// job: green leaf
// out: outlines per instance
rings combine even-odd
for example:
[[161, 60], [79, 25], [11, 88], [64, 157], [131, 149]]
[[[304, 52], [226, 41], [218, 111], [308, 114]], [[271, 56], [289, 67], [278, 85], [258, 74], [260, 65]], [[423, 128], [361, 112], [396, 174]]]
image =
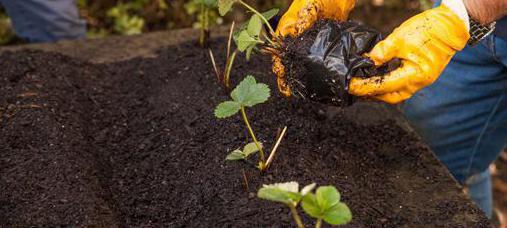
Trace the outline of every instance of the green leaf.
[[273, 184], [265, 185], [262, 187], [269, 188], [274, 188], [289, 192], [298, 193], [299, 191], [299, 185], [297, 182], [291, 181], [292, 182], [277, 183]]
[[269, 99], [270, 95], [270, 90], [268, 86], [265, 84], [259, 83], [251, 87], [249, 93], [247, 97], [248, 98], [243, 101], [245, 107], [251, 107], [257, 104], [263, 103]]
[[234, 3], [238, 1], [236, 0], [218, 0], [219, 13], [222, 17], [223, 16], [228, 13], [231, 9]]
[[277, 202], [280, 202], [286, 204], [292, 204], [297, 202], [301, 199], [301, 195], [298, 193], [291, 192], [283, 190], [278, 188], [268, 187], [264, 187], [259, 190], [257, 195], [259, 198]]
[[242, 104], [244, 100], [246, 100], [249, 91], [251, 87], [257, 84], [256, 80], [253, 76], [249, 75], [248, 75], [241, 81], [231, 93], [231, 96], [233, 100], [241, 104]]
[[226, 160], [242, 160], [246, 158], [244, 154], [238, 149], [236, 150], [235, 150], [228, 155], [227, 154]]
[[246, 60], [249, 61], [251, 57], [251, 55], [255, 47], [256, 46], [251, 46], [247, 48], [245, 53], [246, 57]]
[[241, 107], [240, 103], [232, 101], [226, 101], [221, 103], [215, 108], [214, 113], [214, 115], [218, 118], [226, 118], [231, 116], [235, 114], [239, 111]]
[[248, 23], [247, 30], [248, 34], [253, 37], [257, 37], [259, 36], [262, 29], [262, 25], [263, 25], [261, 18], [256, 14], [253, 14], [251, 18]]
[[349, 223], [352, 219], [352, 214], [350, 210], [346, 204], [342, 203], [338, 203], [331, 208], [330, 208], [324, 213], [323, 217], [324, 221], [330, 224], [335, 225], [341, 225]]
[[[242, 153], [243, 154], [245, 158], [252, 154], [253, 153], [258, 152], [259, 150], [254, 142], [252, 142], [246, 145], [245, 146]], [[259, 145], [262, 149], [262, 144], [260, 143], [259, 144]]]
[[216, 0], [201, 0], [206, 7], [211, 8], [216, 8], [218, 5], [218, 1]]
[[272, 9], [271, 9], [263, 13], [262, 12], [263, 17], [267, 20], [269, 20], [278, 14], [279, 10], [280, 9], [274, 8]]
[[235, 39], [235, 41], [239, 51], [243, 52], [248, 48], [255, 45], [260, 42], [257, 40], [249, 34], [246, 30], [242, 30]]
[[340, 194], [337, 189], [333, 186], [322, 186], [317, 189], [316, 192], [317, 201], [322, 211], [326, 211], [328, 209], [332, 207], [336, 204], [340, 202]]
[[270, 91], [267, 85], [262, 83], [257, 83], [254, 77], [249, 75], [231, 92], [232, 99], [238, 103], [243, 106], [250, 107], [264, 102], [268, 99], [270, 95]]
[[320, 218], [323, 216], [321, 210], [321, 209], [318, 204], [316, 196], [312, 193], [309, 193], [305, 195], [302, 200], [302, 207], [305, 212], [306, 213], [310, 216], [314, 218]]
[[309, 193], [303, 197], [302, 202], [302, 207], [305, 212], [310, 216], [314, 218], [320, 218], [330, 224], [334, 225], [338, 225], [345, 224], [351, 221], [352, 217], [351, 211], [346, 204], [340, 202], [340, 195], [336, 188], [332, 186], [325, 186], [317, 188], [316, 194]]
[[310, 184], [306, 186], [302, 189], [300, 193], [304, 196], [311, 192], [315, 187], [316, 185], [316, 183], [311, 183], [313, 184]]

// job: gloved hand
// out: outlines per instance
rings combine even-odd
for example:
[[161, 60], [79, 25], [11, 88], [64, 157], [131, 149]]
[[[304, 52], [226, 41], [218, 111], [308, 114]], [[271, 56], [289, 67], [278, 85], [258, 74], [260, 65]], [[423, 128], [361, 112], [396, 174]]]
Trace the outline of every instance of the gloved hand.
[[[312, 26], [314, 22], [320, 19], [332, 19], [342, 21], [347, 20], [349, 13], [355, 5], [355, 0], [294, 0], [286, 13], [282, 17], [276, 30], [276, 35], [281, 38], [282, 38], [288, 35], [295, 36], [300, 34]], [[279, 57], [277, 56], [273, 56], [273, 71], [277, 76], [277, 82], [279, 91], [286, 96], [290, 96], [291, 91], [285, 80], [285, 69]]]
[[439, 76], [455, 53], [464, 48], [469, 38], [468, 25], [463, 17], [459, 16], [445, 4], [438, 7], [424, 12], [411, 18], [405, 22], [383, 41], [379, 42], [368, 55], [375, 63], [375, 65], [379, 66], [395, 58], [399, 58], [402, 64], [399, 68], [383, 76], [377, 76], [365, 79], [359, 78], [352, 78], [349, 88], [349, 93], [358, 96], [371, 97], [371, 98], [393, 104], [403, 101], [409, 98], [416, 92], [424, 87], [433, 83]]
[[283, 37], [287, 35], [297, 36], [312, 26], [314, 22], [320, 19], [332, 19], [340, 21], [347, 20], [349, 14], [355, 4], [355, 0], [294, 0], [293, 2], [287, 11], [282, 17], [277, 28], [276, 34]]

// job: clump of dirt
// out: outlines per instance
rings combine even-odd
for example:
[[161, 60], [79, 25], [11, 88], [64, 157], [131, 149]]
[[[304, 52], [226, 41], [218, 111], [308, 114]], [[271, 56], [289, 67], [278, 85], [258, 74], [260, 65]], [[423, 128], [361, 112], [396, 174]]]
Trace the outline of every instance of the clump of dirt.
[[369, 51], [382, 39], [381, 34], [373, 29], [353, 21], [340, 22], [332, 20], [319, 20], [309, 29], [297, 37], [288, 36], [283, 42], [281, 50], [282, 63], [285, 67], [287, 83], [296, 97], [306, 98], [318, 102], [342, 106], [349, 106], [356, 100], [348, 92], [348, 85], [352, 77], [359, 77], [366, 78], [374, 76], [381, 76], [398, 66], [392, 64], [380, 67], [376, 67], [373, 61], [363, 55]]

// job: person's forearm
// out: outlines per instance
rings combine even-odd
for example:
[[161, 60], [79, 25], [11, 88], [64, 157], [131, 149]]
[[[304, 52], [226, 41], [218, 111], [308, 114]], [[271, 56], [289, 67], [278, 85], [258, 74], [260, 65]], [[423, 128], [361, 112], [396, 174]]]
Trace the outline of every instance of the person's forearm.
[[499, 19], [507, 14], [507, 0], [463, 0], [469, 16], [473, 19], [477, 21], [482, 24], [487, 24]]

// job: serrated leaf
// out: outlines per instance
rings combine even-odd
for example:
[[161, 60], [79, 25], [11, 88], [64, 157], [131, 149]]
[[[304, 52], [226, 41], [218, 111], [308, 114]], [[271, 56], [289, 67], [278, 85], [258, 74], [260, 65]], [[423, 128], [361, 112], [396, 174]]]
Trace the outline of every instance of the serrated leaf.
[[218, 118], [226, 118], [231, 116], [235, 114], [240, 110], [241, 106], [238, 102], [232, 101], [226, 101], [221, 103], [215, 108], [214, 113], [214, 115]]
[[248, 34], [253, 37], [257, 37], [259, 36], [262, 29], [262, 25], [263, 25], [261, 18], [256, 14], [253, 14], [250, 19], [248, 23], [247, 30]]
[[228, 13], [231, 9], [233, 5], [237, 0], [218, 0], [219, 13], [222, 17], [223, 16]]
[[322, 218], [321, 209], [318, 204], [315, 194], [311, 193], [309, 193], [305, 195], [302, 200], [302, 207], [305, 212], [306, 213], [310, 216], [314, 218]]
[[261, 83], [257, 83], [254, 77], [249, 75], [232, 91], [231, 95], [232, 99], [242, 105], [242, 106], [251, 107], [257, 104], [265, 102], [269, 98], [270, 94], [269, 87], [265, 84]]
[[337, 189], [333, 186], [320, 186], [316, 191], [316, 195], [317, 201], [322, 211], [324, 211], [332, 207], [336, 204], [340, 202], [340, 194]]
[[260, 42], [254, 38], [245, 30], [244, 30], [240, 32], [235, 39], [236, 44], [239, 51], [243, 52], [248, 48], [255, 45]]
[[242, 160], [246, 158], [244, 154], [241, 152], [243, 151], [241, 151], [237, 149], [238, 150], [235, 150], [229, 154], [227, 155], [226, 160]]
[[259, 190], [257, 195], [259, 198], [277, 202], [280, 202], [286, 204], [292, 204], [297, 203], [301, 199], [301, 195], [298, 193], [291, 192], [280, 189], [278, 188], [264, 187]]
[[231, 93], [231, 96], [233, 100], [241, 104], [242, 104], [248, 95], [250, 88], [251, 87], [256, 84], [257, 84], [256, 80], [253, 76], [249, 75], [247, 75], [236, 87]]
[[271, 9], [263, 13], [262, 14], [265, 19], [266, 17], [266, 20], [269, 20], [278, 14], [279, 10], [280, 9], [274, 8], [272, 9]]
[[248, 98], [243, 101], [244, 106], [249, 107], [251, 107], [257, 104], [263, 103], [269, 99], [270, 95], [270, 90], [268, 86], [265, 84], [259, 83], [257, 84], [252, 86], [247, 97]]
[[330, 208], [324, 213], [323, 217], [324, 221], [330, 224], [335, 225], [341, 225], [349, 223], [352, 219], [352, 214], [350, 210], [346, 204], [342, 203], [338, 203], [331, 208]]
[[[244, 146], [244, 148], [242, 152], [245, 158], [254, 153], [258, 152], [259, 150], [254, 142], [251, 142]], [[259, 143], [259, 145], [262, 149], [262, 143]]]

